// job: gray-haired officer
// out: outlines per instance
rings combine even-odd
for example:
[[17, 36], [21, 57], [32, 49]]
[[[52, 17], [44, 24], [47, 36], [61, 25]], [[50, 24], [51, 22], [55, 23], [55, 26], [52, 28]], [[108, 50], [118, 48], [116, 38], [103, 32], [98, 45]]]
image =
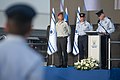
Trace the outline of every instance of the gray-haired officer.
[[96, 14], [98, 17], [99, 18], [98, 23], [98, 27], [96, 31], [101, 32], [99, 33], [108, 34], [106, 33], [110, 34], [115, 31], [114, 25], [108, 17], [106, 17], [103, 11], [104, 10], [101, 10], [96, 13]]
[[78, 45], [79, 49], [80, 59], [83, 59], [88, 57], [87, 51], [88, 37], [86, 34], [86, 31], [92, 31], [93, 29], [92, 25], [88, 22], [85, 20], [85, 13], [81, 13], [79, 14], [80, 16], [80, 23], [77, 24], [76, 27], [78, 35], [79, 35], [78, 40]]

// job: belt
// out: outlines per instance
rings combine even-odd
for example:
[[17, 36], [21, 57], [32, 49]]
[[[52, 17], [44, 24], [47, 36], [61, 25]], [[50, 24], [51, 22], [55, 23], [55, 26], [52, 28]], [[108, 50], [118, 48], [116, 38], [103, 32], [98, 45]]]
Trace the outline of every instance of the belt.
[[79, 37], [83, 37], [88, 35], [79, 35]]
[[59, 36], [61, 37], [56, 37], [59, 38], [67, 38], [69, 36]]

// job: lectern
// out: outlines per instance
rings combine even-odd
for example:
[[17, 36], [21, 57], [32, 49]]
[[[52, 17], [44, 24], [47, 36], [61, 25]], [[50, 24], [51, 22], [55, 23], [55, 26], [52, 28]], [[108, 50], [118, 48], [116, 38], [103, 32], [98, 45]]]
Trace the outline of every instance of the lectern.
[[108, 39], [106, 35], [102, 35], [95, 31], [88, 31], [86, 32], [88, 36], [88, 57], [91, 57], [96, 60], [99, 61], [100, 65], [101, 68], [106, 69], [107, 67], [107, 54], [108, 54], [107, 50], [108, 44], [108, 40], [107, 42]]
[[99, 33], [95, 31], [88, 31], [86, 32], [88, 36], [88, 57], [91, 57], [96, 60], [100, 62], [101, 64], [101, 36], [97, 34]]

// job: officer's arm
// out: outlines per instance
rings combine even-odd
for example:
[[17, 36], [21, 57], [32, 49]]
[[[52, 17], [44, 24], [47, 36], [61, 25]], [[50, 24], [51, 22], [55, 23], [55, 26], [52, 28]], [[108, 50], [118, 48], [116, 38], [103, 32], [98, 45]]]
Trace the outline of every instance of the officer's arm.
[[69, 27], [67, 23], [66, 22], [66, 26], [68, 30], [69, 36], [71, 34], [71, 30], [70, 25]]
[[111, 33], [115, 31], [115, 29], [114, 25], [110, 20], [109, 25], [109, 29], [107, 31], [109, 32], [107, 33]]

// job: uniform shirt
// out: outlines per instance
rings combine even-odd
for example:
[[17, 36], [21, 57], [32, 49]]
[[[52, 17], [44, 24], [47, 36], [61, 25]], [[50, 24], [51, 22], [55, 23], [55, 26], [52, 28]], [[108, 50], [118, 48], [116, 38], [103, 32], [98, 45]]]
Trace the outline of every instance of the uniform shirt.
[[[111, 33], [115, 31], [115, 29], [113, 24], [110, 19], [108, 19], [108, 17], [105, 17], [103, 20], [100, 20], [100, 22], [98, 23], [98, 27], [96, 31], [98, 31], [98, 32], [103, 32], [103, 33], [106, 33], [106, 31], [103, 29], [103, 27], [107, 30], [108, 33]], [[103, 27], [102, 26], [103, 26]]]
[[58, 21], [56, 24], [57, 37], [63, 37], [68, 36], [71, 32], [71, 30], [67, 23], [64, 21], [60, 21], [62, 22]]
[[42, 57], [38, 55], [35, 51], [30, 48], [26, 42], [23, 37], [18, 36], [14, 35], [8, 35], [6, 39], [1, 42], [0, 43], [0, 80], [42, 80], [43, 74], [43, 66], [42, 68], [43, 61]]
[[92, 25], [89, 25], [91, 24], [86, 21], [82, 22], [81, 22], [76, 25], [76, 28], [78, 35], [83, 36], [81, 35], [86, 35], [86, 33], [84, 32], [88, 31], [92, 31], [93, 29]]

